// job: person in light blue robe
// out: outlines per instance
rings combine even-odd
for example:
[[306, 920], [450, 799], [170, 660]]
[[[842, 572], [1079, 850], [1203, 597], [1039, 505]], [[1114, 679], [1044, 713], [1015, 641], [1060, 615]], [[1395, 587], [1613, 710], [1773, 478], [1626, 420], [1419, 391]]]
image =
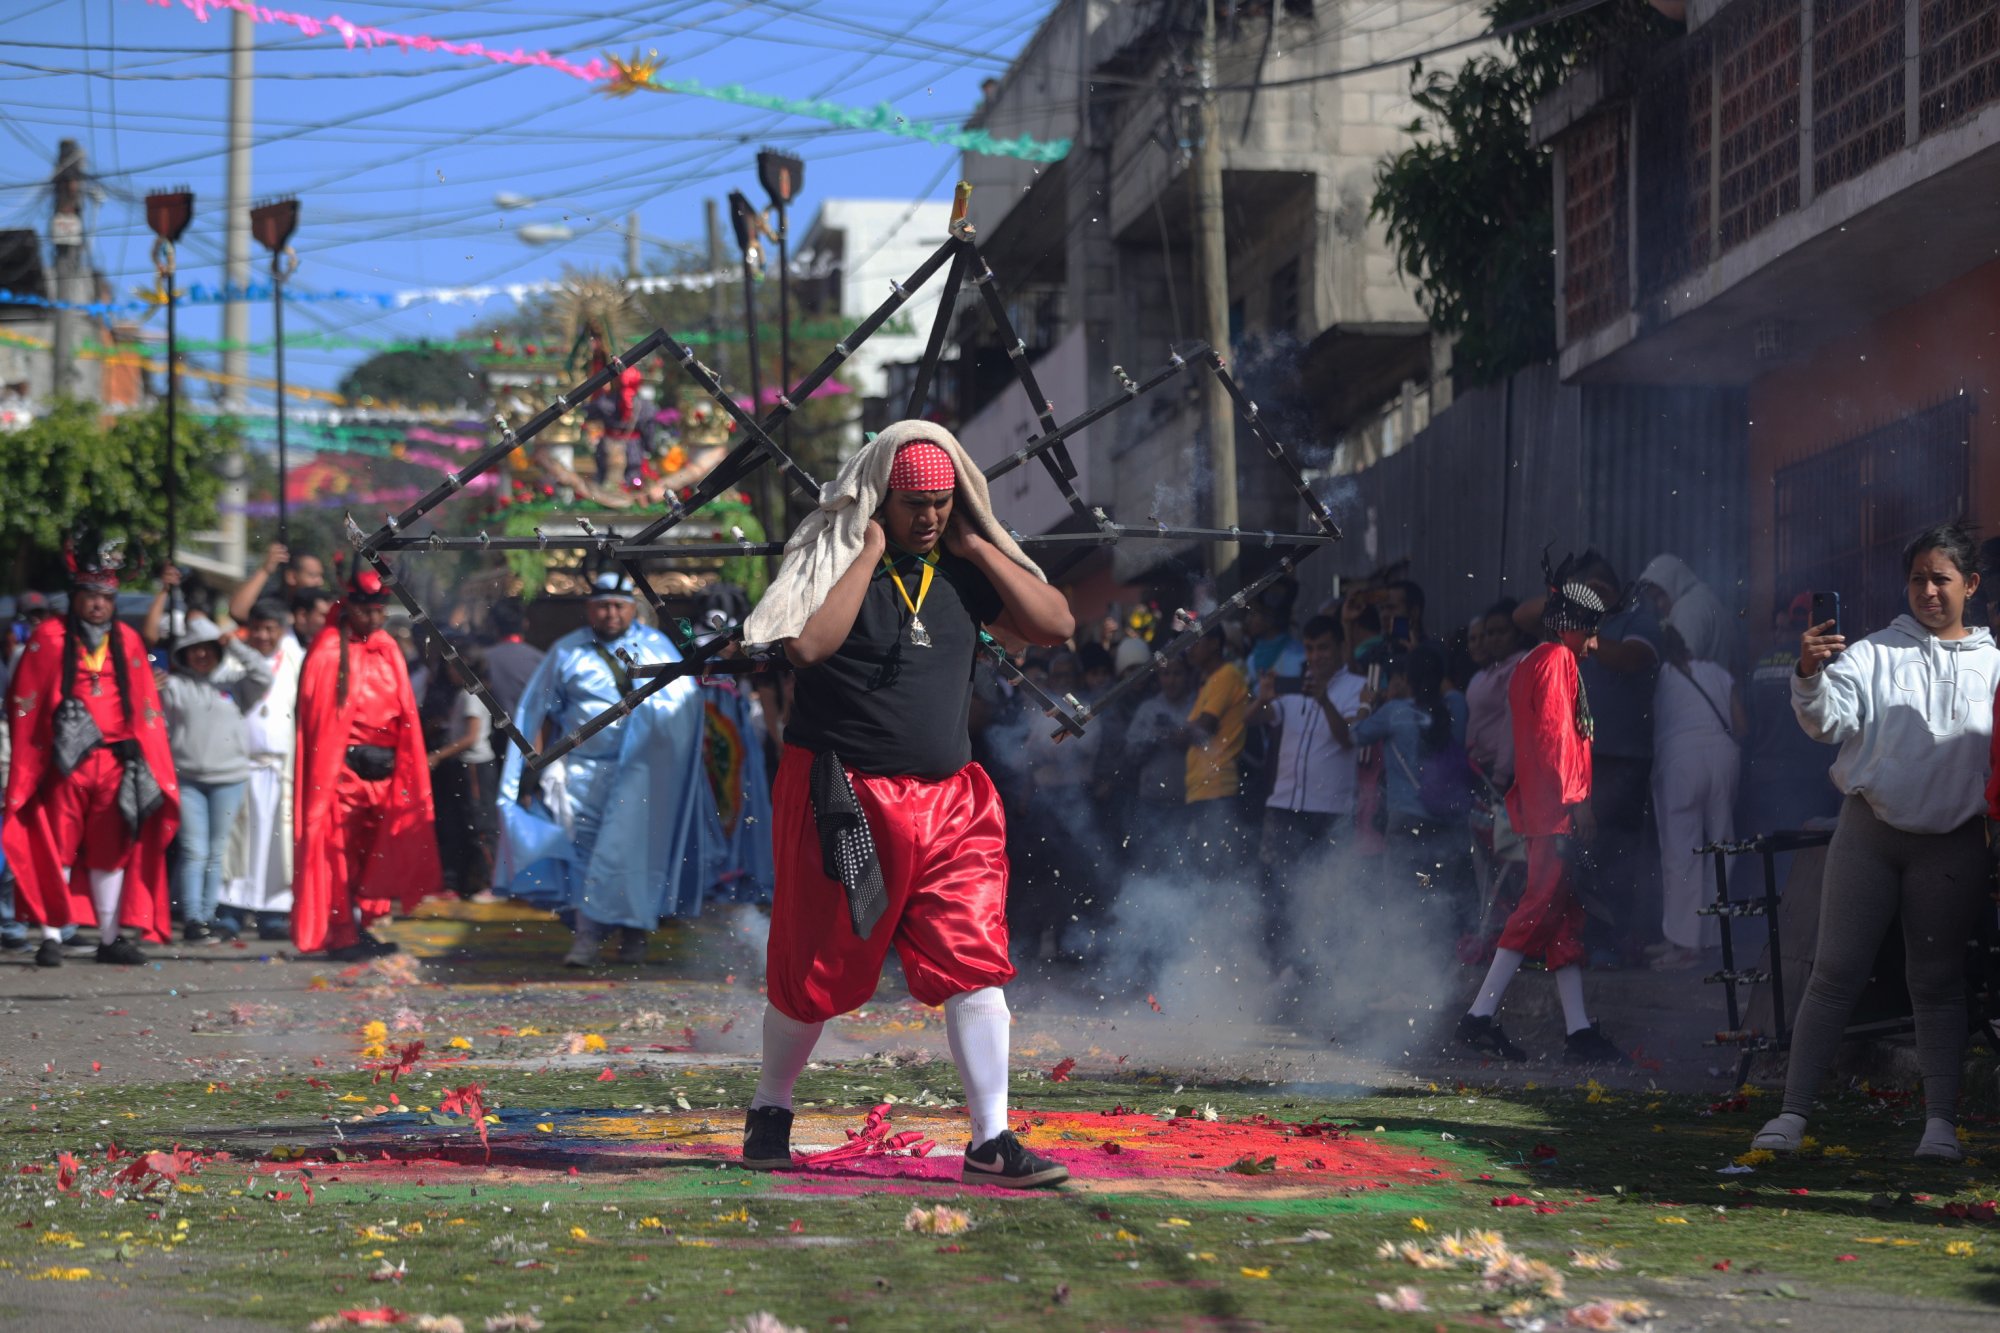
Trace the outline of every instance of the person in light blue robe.
[[[699, 913], [715, 855], [708, 844], [717, 819], [704, 763], [705, 716], [700, 685], [686, 677], [657, 690], [624, 717], [546, 768], [522, 800], [522, 754], [508, 753], [500, 788], [502, 839], [496, 874], [500, 891], [571, 918], [576, 936], [565, 966], [594, 966], [611, 931], [619, 931], [618, 963], [643, 962], [647, 935], [665, 917]], [[523, 692], [515, 720], [522, 734], [539, 747], [551, 744], [616, 704], [635, 685], [630, 668], [681, 657], [661, 630], [635, 622], [636, 594], [629, 576], [609, 571], [593, 579], [587, 625], [556, 641]]]

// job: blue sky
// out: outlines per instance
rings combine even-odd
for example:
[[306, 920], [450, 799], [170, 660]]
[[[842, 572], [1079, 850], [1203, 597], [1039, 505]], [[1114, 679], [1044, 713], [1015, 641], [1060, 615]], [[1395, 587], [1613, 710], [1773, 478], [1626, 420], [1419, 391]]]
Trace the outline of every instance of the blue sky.
[[[289, 28], [259, 24], [252, 199], [292, 192], [301, 198], [300, 286], [376, 290], [553, 278], [567, 265], [621, 268], [624, 241], [611, 230], [636, 208], [644, 235], [697, 244], [703, 235], [702, 201], [739, 187], [761, 202], [752, 159], [765, 143], [799, 153], [808, 163], [794, 234], [825, 197], [946, 198], [956, 177], [954, 149], [689, 98], [644, 94], [618, 101], [557, 72], [447, 56], [345, 49], [336, 36], [305, 39]], [[197, 216], [181, 247], [182, 282], [222, 282], [229, 16], [200, 22], [177, 0], [0, 0], [0, 227], [47, 227], [47, 180], [60, 138], [80, 139], [105, 192], [92, 217], [94, 256], [123, 299], [153, 279], [140, 199], [149, 190], [187, 184], [197, 195]], [[444, 0], [431, 4], [290, 0], [279, 7], [398, 31], [547, 51], [577, 60], [656, 49], [666, 76], [859, 105], [888, 101], [907, 117], [956, 123], [977, 104], [981, 79], [1001, 73], [1051, 7], [1051, 0], [905, 0], [641, 0], [622, 9], [599, 0]], [[287, 332], [326, 331], [385, 338], [447, 337], [512, 308], [503, 298], [483, 306], [416, 306], [391, 314], [338, 303], [287, 309]], [[299, 350], [287, 358], [293, 380], [330, 388], [361, 353]], [[530, 247], [514, 234], [525, 223], [567, 223], [577, 236], [561, 246]], [[219, 307], [184, 311], [184, 337], [221, 337]], [[253, 306], [252, 340], [270, 335], [268, 304]], [[510, 212], [494, 203], [502, 190], [542, 201]], [[267, 260], [253, 242], [253, 269], [260, 278]], [[252, 373], [269, 375], [269, 358], [252, 358]], [[649, 265], [667, 260], [649, 245]]]

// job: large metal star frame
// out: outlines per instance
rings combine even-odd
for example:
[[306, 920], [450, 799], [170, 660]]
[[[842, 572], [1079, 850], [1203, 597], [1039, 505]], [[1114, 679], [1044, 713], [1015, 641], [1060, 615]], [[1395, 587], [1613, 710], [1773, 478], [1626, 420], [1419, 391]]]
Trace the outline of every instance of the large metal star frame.
[[[1175, 348], [1167, 364], [1141, 383], [1116, 370], [1120, 389], [1105, 400], [1060, 425], [1029, 364], [1027, 348], [1010, 323], [992, 271], [980, 254], [961, 192], [946, 241], [903, 282], [891, 281], [891, 294], [759, 421], [746, 413], [690, 348], [659, 327], [514, 430], [501, 420], [499, 440], [373, 532], [365, 535], [350, 515], [345, 523], [350, 541], [419, 625], [436, 623], [390, 562], [391, 553], [569, 549], [593, 551], [623, 567], [669, 631], [665, 602], [645, 577], [640, 564], [649, 559], [780, 554], [782, 543], [664, 542], [661, 537], [764, 465], [774, 466], [806, 495], [818, 496], [821, 484], [784, 451], [775, 437], [780, 425], [919, 289], [948, 265], [939, 305], [904, 418], [922, 415], [962, 286], [969, 273], [984, 307], [1006, 341], [1016, 375], [1038, 418], [1041, 433], [984, 471], [990, 481], [1032, 461], [1040, 463], [1087, 531], [1017, 539], [1024, 549], [1075, 552], [1132, 539], [1256, 543], [1281, 551], [1272, 567], [1221, 604], [1215, 615], [1243, 606], [1317, 548], [1340, 539], [1339, 528], [1212, 347], [1196, 341]], [[448, 537], [438, 533], [412, 534], [411, 528], [552, 424], [586, 404], [625, 369], [663, 352], [732, 418], [741, 439], [685, 497], [669, 496], [661, 513], [628, 539], [593, 531], [584, 519], [582, 537]], [[1215, 375], [1235, 405], [1239, 421], [1277, 463], [1305, 505], [1316, 532], [1292, 533], [1117, 523], [1081, 498], [1072, 485], [1077, 473], [1065, 444], [1073, 436], [1192, 368]], [[637, 684], [616, 704], [542, 750], [524, 735], [485, 685], [442, 636], [442, 651], [491, 714], [493, 727], [522, 752], [530, 776], [617, 721], [675, 678], [783, 668], [783, 654], [768, 649], [730, 656], [741, 635], [738, 625], [699, 644], [683, 629], [680, 663], [626, 663]], [[1052, 698], [1016, 670], [999, 643], [982, 634], [983, 647], [998, 668], [1031, 696], [1062, 733], [1081, 735], [1088, 723], [1168, 660], [1188, 651], [1204, 626], [1177, 617], [1178, 635], [1155, 651], [1149, 666], [1090, 703]]]

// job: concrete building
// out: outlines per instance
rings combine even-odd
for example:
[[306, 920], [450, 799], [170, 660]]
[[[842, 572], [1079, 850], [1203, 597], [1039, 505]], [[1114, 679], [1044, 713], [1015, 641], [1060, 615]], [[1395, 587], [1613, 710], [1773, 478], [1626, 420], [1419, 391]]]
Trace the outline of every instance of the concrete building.
[[2000, 467], [1993, 462], [1993, 403], [2000, 390], [2000, 267], [1993, 226], [2000, 213], [2000, 9], [1988, 0], [1691, 0], [1686, 37], [1638, 72], [1583, 71], [1536, 112], [1536, 136], [1556, 149], [1560, 371], [1576, 384], [1716, 386], [1746, 395], [1749, 624], [1755, 638], [1767, 635], [1772, 611], [1803, 589], [1840, 590], [1849, 634], [1882, 627], [1903, 605], [1898, 549], [1919, 528], [1952, 519], [2000, 520]]
[[[29, 304], [0, 304], [0, 427], [23, 424], [56, 390], [57, 317], [52, 310]], [[144, 389], [142, 374], [135, 363], [137, 328], [128, 324], [113, 325], [100, 319], [77, 316], [74, 321], [76, 353], [71, 361], [69, 387], [71, 394], [114, 410], [138, 404]], [[56, 300], [56, 285], [43, 261], [43, 238], [31, 230], [0, 231], [0, 289], [22, 296]], [[110, 287], [93, 274], [83, 290], [68, 298], [108, 299]]]
[[[1378, 160], [1407, 142], [1403, 129], [1414, 116], [1406, 64], [1342, 74], [1481, 33], [1487, 22], [1478, 4], [1438, 0], [1275, 0], [1218, 7], [1217, 82], [1223, 169], [1232, 368], [1286, 442], [1325, 467], [1345, 445], [1357, 463], [1399, 443], [1428, 419], [1441, 366], [1428, 325], [1369, 212]], [[1114, 367], [1143, 380], [1197, 333], [1188, 107], [1197, 90], [1198, 3], [1062, 0], [988, 96], [971, 123], [996, 135], [1072, 140], [1070, 153], [1053, 166], [968, 154], [964, 176], [975, 185], [970, 215], [1040, 381], [1063, 420], [1115, 391]], [[1204, 522], [1203, 431], [1197, 380], [1187, 374], [1073, 443], [1080, 495], [1123, 521]], [[1035, 419], [985, 318], [962, 307], [959, 418], [966, 446], [984, 460], [1012, 451], [1035, 432]], [[1244, 528], [1293, 528], [1296, 501], [1260, 451], [1239, 435], [1239, 508]], [[1075, 523], [1039, 467], [1003, 479], [995, 499], [1025, 532]], [[1141, 574], [1164, 553], [1135, 541], [1105, 557], [1116, 582]]]
[[[837, 318], [856, 324], [891, 294], [890, 281], [902, 281], [946, 240], [951, 204], [947, 201], [910, 202], [906, 199], [826, 199], [795, 246], [795, 258], [808, 258], [812, 271], [827, 274], [798, 284], [798, 318]], [[921, 357], [940, 298], [939, 280], [918, 290], [891, 324], [864, 342], [836, 375], [856, 392], [855, 410], [839, 453], [843, 459], [863, 443], [864, 434], [902, 416], [902, 397], [891, 394], [890, 366], [913, 362]], [[760, 296], [763, 320], [775, 320], [775, 291]], [[811, 367], [795, 352], [795, 377]]]

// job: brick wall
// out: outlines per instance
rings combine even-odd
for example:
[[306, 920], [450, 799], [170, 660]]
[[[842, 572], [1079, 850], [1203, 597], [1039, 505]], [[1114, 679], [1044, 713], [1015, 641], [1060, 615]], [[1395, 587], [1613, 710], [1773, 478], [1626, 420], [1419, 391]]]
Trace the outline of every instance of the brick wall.
[[1719, 241], [1726, 253], [1800, 206], [1799, 154], [1800, 0], [1746, 0], [1724, 11], [1716, 22], [1720, 113], [1716, 136], [1720, 156]]
[[1855, 177], [1905, 146], [1906, 103], [1905, 54], [1905, 0], [1814, 0], [1813, 61], [1814, 184], [1816, 193]]
[[1563, 232], [1565, 237], [1563, 295], [1568, 339], [1575, 339], [1605, 326], [1631, 306], [1628, 259], [1627, 174], [1629, 167], [1628, 120], [1623, 106], [1604, 110], [1582, 122], [1563, 140], [1564, 202]]
[[2000, 99], [2000, 7], [1991, 0], [1923, 0], [1920, 12], [1920, 133], [1925, 136], [1950, 127]]

